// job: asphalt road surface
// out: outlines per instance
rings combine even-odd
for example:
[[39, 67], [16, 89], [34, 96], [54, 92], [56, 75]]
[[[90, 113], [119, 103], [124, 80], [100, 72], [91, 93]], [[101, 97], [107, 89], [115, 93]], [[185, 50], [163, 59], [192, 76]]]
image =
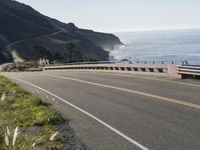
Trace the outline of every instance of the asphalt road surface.
[[76, 71], [72, 72], [62, 71], [53, 72], [27, 73], [5, 73], [3, 74], [33, 93], [39, 95], [44, 100], [52, 103], [65, 117], [71, 119], [70, 123], [79, 139], [85, 144], [88, 149], [95, 150], [135, 150], [139, 149], [146, 150], [200, 150], [200, 80], [188, 80], [174, 79], [163, 77], [123, 74], [100, 72], [86, 72]]

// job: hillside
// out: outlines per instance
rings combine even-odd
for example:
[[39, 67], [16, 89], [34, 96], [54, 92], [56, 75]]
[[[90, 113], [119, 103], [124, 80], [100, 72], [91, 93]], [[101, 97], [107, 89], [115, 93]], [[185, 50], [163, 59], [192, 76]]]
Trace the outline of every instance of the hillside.
[[6, 45], [7, 43], [8, 45], [8, 41], [6, 41], [6, 39], [1, 36], [0, 37], [0, 64], [5, 62], [9, 62], [12, 61], [12, 57], [9, 52], [5, 49]]
[[104, 50], [110, 50], [116, 45], [121, 44], [120, 40], [115, 36], [111, 34], [101, 33], [95, 32], [91, 30], [80, 29], [72, 23], [67, 24], [43, 15], [29, 6], [19, 2], [11, 0], [1, 0], [0, 5], [0, 63], [7, 62], [12, 60], [10, 53], [14, 50], [25, 60], [38, 60], [41, 58], [47, 58], [53, 61], [55, 60], [63, 62], [85, 61], [96, 60], [107, 60], [108, 56], [108, 52]]

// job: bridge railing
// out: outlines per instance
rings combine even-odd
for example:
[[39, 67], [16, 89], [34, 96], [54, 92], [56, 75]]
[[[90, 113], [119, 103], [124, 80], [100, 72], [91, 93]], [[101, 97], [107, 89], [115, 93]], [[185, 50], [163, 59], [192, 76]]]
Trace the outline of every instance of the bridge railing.
[[79, 62], [65, 63], [52, 64], [46, 65], [49, 66], [54, 66], [67, 65], [79, 65], [92, 64], [114, 64], [117, 62], [111, 61], [92, 61], [90, 62]]
[[182, 65], [187, 64], [187, 61], [136, 61], [136, 64], [171, 64]]
[[94, 64], [171, 64], [180, 65], [184, 65], [188, 63], [185, 61], [92, 61], [88, 62], [78, 62], [70, 63], [54, 64], [50, 64], [45, 67], [51, 66], [55, 66], [68, 65], [79, 65]]
[[71, 71], [77, 70], [84, 71], [98, 71], [123, 72], [141, 73], [150, 74], [168, 75], [176, 77], [177, 75], [177, 65], [173, 64], [174, 63], [167, 64], [165, 63], [155, 64], [133, 63], [129, 63], [125, 62], [123, 63], [119, 62], [111, 63], [106, 63], [104, 62], [103, 64], [98, 62], [98, 63], [91, 62], [89, 63], [73, 63], [61, 65], [51, 66], [43, 67], [43, 70], [46, 71], [54, 71], [56, 70], [63, 71], [61, 70], [66, 71], [66, 70]]

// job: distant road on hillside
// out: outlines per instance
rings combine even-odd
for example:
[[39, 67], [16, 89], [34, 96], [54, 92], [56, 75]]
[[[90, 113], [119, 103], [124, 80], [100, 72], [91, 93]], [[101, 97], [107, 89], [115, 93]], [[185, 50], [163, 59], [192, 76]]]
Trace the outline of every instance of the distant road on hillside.
[[12, 47], [17, 44], [22, 43], [20, 42], [25, 42], [31, 40], [43, 38], [58, 34], [59, 33], [64, 32], [64, 28], [63, 30], [59, 31], [49, 34], [35, 37], [27, 39], [21, 40], [16, 41], [11, 43], [6, 46], [6, 48], [10, 53], [12, 51]]
[[10, 52], [11, 52], [15, 62], [19, 62], [23, 61], [16, 53], [12, 53], [13, 47], [18, 44], [22, 42], [24, 42], [37, 39], [43, 38], [58, 34], [58, 33], [65, 32], [65, 30], [63, 29], [60, 31], [59, 31], [49, 34], [35, 37], [27, 39], [16, 41], [11, 43], [6, 46], [6, 49]]

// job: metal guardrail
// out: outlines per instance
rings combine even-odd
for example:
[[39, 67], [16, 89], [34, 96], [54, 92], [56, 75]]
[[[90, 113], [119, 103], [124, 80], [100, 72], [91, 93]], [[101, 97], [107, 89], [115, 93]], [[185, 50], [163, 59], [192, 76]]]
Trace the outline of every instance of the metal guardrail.
[[200, 78], [200, 66], [196, 66], [184, 65], [180, 65], [182, 66], [178, 66], [178, 75], [179, 73], [182, 77], [182, 79], [191, 78]]

